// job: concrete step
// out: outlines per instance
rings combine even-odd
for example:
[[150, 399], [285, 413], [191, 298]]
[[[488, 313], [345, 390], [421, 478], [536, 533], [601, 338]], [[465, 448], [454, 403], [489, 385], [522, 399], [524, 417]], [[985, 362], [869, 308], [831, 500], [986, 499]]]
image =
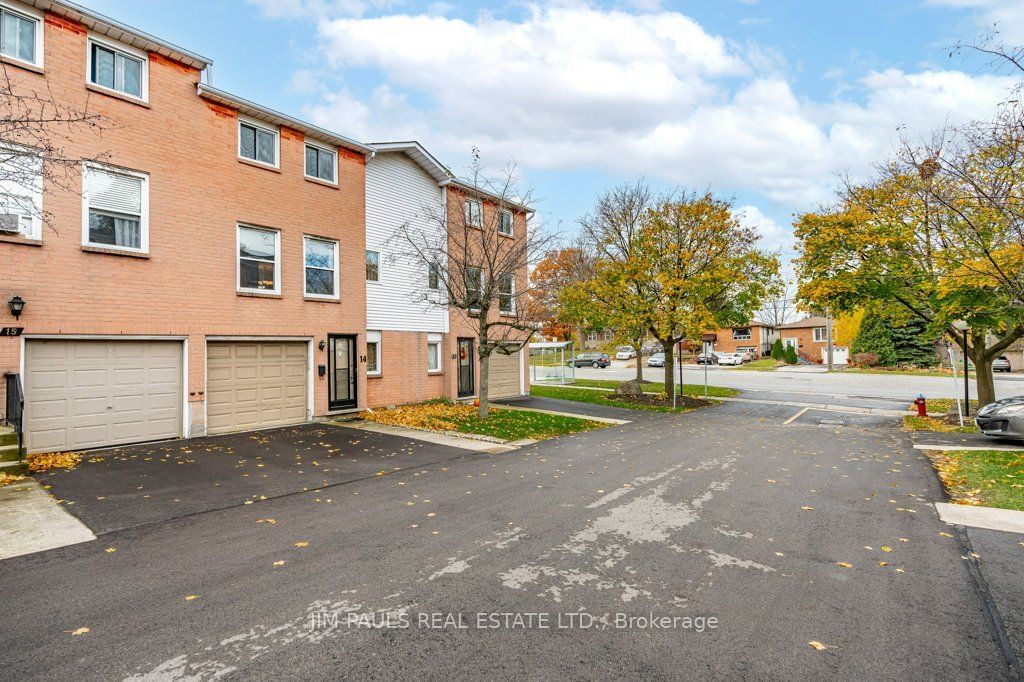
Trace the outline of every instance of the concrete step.
[[0, 462], [0, 473], [14, 475], [27, 475], [29, 472], [29, 467], [27, 462], [16, 462]]
[[0, 446], [17, 443], [17, 435], [12, 428], [4, 426], [0, 426]]
[[17, 443], [16, 442], [12, 444], [0, 446], [0, 462], [11, 462], [20, 460], [21, 458]]

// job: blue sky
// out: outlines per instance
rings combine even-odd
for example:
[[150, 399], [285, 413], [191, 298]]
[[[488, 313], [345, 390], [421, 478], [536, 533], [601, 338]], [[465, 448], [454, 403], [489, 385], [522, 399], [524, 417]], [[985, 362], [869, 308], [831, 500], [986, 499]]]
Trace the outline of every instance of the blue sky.
[[943, 124], [989, 115], [1012, 82], [980, 62], [948, 57], [949, 46], [996, 25], [1006, 41], [1024, 45], [1024, 3], [1020, 0], [920, 0], [904, 2], [865, 0], [709, 0], [694, 2], [447, 3], [376, 0], [179, 0], [172, 3], [131, 0], [81, 0], [91, 8], [213, 59], [214, 85], [363, 141], [417, 138], [457, 172], [467, 166], [470, 147], [476, 145], [494, 172], [514, 157], [526, 184], [534, 189], [540, 216], [551, 227], [568, 234], [602, 188], [642, 175], [658, 188], [705, 187], [734, 198], [743, 217], [761, 228], [765, 246], [791, 256], [791, 215], [827, 202], [840, 172], [863, 177], [891, 148], [900, 131], [912, 138]]

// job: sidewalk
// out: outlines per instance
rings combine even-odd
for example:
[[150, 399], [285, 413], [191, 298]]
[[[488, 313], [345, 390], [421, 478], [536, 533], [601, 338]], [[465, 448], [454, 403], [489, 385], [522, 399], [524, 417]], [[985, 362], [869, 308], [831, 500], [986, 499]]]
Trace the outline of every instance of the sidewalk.
[[80, 521], [69, 513], [33, 479], [0, 488], [0, 560], [93, 540], [97, 537]]

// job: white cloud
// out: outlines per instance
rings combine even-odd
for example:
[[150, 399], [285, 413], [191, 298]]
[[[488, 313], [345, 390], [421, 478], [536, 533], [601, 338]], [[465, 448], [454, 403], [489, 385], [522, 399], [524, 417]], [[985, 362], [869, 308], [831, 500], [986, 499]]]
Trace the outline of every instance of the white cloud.
[[996, 28], [1001, 39], [1012, 45], [1019, 45], [1024, 44], [1024, 3], [1020, 0], [928, 0], [928, 5], [951, 7], [960, 9], [973, 10], [976, 14], [976, 23], [984, 30]]

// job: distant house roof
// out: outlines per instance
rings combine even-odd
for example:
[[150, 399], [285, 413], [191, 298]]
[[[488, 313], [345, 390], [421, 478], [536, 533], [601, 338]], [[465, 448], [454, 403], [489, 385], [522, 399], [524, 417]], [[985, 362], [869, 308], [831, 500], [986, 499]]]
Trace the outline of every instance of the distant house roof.
[[778, 326], [777, 329], [797, 329], [823, 327], [827, 326], [827, 318], [823, 316], [810, 316], [810, 317], [794, 322]]

